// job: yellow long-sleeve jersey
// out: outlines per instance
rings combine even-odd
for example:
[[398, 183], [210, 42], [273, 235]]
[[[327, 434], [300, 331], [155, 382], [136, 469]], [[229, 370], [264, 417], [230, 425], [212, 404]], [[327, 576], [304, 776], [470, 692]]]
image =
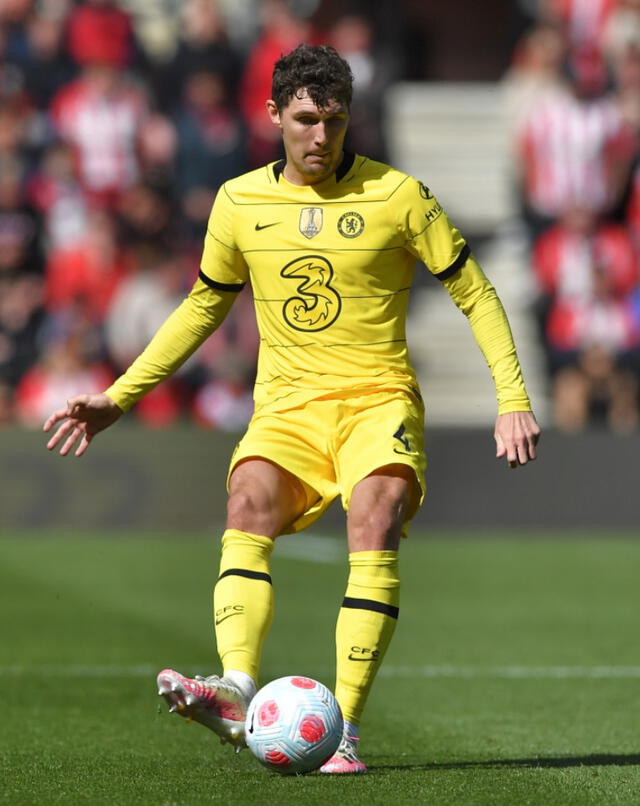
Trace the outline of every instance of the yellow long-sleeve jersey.
[[439, 203], [425, 185], [406, 174], [365, 157], [346, 154], [336, 174], [315, 186], [293, 186], [282, 174], [283, 163], [273, 163], [224, 184], [218, 192], [208, 224], [199, 276], [189, 296], [164, 324], [145, 351], [106, 393], [125, 411], [144, 393], [176, 369], [222, 321], [238, 291], [250, 280], [261, 338], [254, 403], [259, 411], [283, 411], [336, 390], [376, 388], [418, 388], [409, 357], [405, 331], [408, 298], [418, 257], [441, 282], [467, 318], [494, 377], [499, 413], [531, 409], [510, 330], [501, 302], [458, 231], [450, 222]]

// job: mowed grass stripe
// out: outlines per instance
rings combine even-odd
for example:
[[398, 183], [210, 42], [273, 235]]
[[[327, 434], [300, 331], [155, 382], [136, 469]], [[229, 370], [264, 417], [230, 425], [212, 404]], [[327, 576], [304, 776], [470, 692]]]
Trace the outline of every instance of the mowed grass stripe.
[[[596, 666], [592, 667], [548, 666], [533, 667], [521, 666], [492, 667], [470, 666], [442, 666], [428, 665], [419, 667], [401, 666], [393, 666], [387, 664], [380, 669], [379, 674], [380, 678], [399, 679], [490, 679], [531, 680], [560, 679], [591, 680], [640, 679], [640, 666]], [[148, 665], [116, 666], [71, 664], [67, 666], [57, 666], [39, 665], [37, 674], [49, 677], [70, 678], [143, 678], [154, 677], [160, 668]], [[0, 666], [0, 676], [12, 676], [19, 677], [32, 673], [32, 667], [16, 665]], [[315, 673], [324, 677], [330, 676], [334, 670], [329, 667], [316, 669]], [[183, 671], [188, 674], [195, 674], [198, 667], [194, 663], [182, 666]], [[284, 668], [281, 672], [272, 669], [271, 674], [289, 674]]]

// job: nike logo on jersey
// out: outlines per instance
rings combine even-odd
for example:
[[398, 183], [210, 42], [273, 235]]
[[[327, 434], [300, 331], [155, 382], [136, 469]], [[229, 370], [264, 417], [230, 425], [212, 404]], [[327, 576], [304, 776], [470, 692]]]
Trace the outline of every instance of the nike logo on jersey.
[[277, 225], [281, 223], [282, 222], [274, 222], [272, 223], [264, 224], [256, 223], [255, 226], [255, 230], [258, 231]]

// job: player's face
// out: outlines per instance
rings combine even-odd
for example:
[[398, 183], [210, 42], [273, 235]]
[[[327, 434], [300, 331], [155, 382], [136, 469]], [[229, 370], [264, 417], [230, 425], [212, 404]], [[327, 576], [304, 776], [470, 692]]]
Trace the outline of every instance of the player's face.
[[281, 128], [286, 156], [286, 165], [284, 171], [285, 178], [294, 184], [309, 185], [319, 183], [333, 174], [342, 160], [343, 144], [349, 121], [348, 108], [336, 102], [332, 102], [327, 108], [319, 109], [303, 89], [298, 98], [294, 96], [286, 107], [279, 111], [272, 100], [267, 101], [267, 109], [273, 124]]

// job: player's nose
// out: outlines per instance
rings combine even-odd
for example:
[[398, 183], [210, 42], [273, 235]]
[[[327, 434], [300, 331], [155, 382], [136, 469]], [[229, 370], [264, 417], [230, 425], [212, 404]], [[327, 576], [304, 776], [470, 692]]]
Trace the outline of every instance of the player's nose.
[[327, 145], [329, 141], [327, 131], [327, 127], [324, 121], [319, 121], [314, 128], [314, 140], [316, 145], [321, 146]]

